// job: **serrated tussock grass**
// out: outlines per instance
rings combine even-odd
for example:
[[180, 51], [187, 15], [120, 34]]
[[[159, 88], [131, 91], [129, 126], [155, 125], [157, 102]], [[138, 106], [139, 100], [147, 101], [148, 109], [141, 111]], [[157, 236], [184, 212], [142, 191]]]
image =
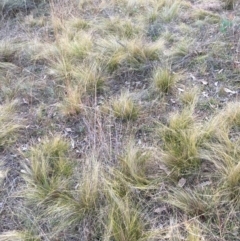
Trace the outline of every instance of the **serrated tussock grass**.
[[[193, 101], [191, 106], [187, 105], [181, 112], [170, 115], [168, 125], [160, 125], [158, 131], [163, 142], [163, 162], [169, 167], [173, 174], [180, 175], [186, 175], [192, 172], [195, 168], [199, 168], [202, 159], [204, 159], [206, 155], [204, 153], [217, 147], [222, 154], [228, 156], [227, 150], [229, 150], [231, 154], [236, 154], [236, 148], [233, 141], [232, 142], [229, 138], [232, 128], [238, 128], [239, 124], [239, 103], [237, 102], [230, 103], [221, 111], [207, 121], [198, 121], [194, 113], [194, 107], [197, 103]], [[216, 149], [213, 153], [217, 153]], [[212, 159], [210, 157], [205, 159]]]
[[163, 8], [160, 13], [160, 16], [164, 21], [169, 22], [171, 21], [178, 16], [179, 11], [181, 6], [181, 1], [178, 1], [177, 0], [173, 1], [165, 2], [165, 4]]
[[59, 109], [64, 116], [71, 116], [79, 114], [80, 112], [84, 110], [84, 105], [83, 107], [82, 99], [84, 92], [84, 87], [79, 85], [73, 85], [75, 86], [70, 86], [66, 87], [66, 91], [64, 95], [63, 96], [63, 100], [59, 103], [56, 105], [60, 108]]
[[153, 182], [155, 180], [150, 177], [148, 169], [153, 165], [151, 154], [149, 151], [145, 150], [145, 151], [136, 146], [132, 140], [126, 144], [126, 148], [124, 152], [119, 157], [119, 167], [110, 169], [110, 176], [105, 180], [108, 187], [113, 191], [109, 193], [110, 197], [114, 192], [114, 195], [118, 197], [122, 197], [130, 195], [136, 191], [152, 189], [156, 188]]
[[19, 44], [7, 41], [1, 40], [0, 43], [0, 61], [3, 62], [13, 62], [17, 53], [20, 51], [20, 47], [21, 47]]
[[185, 106], [192, 106], [196, 105], [198, 101], [199, 95], [200, 90], [199, 89], [195, 87], [183, 92], [180, 96], [181, 101], [182, 101]]
[[4, 148], [15, 142], [17, 138], [17, 134], [21, 127], [22, 128], [24, 126], [19, 123], [19, 119], [16, 114], [17, 101], [12, 101], [14, 102], [11, 102], [0, 105], [0, 148]]
[[222, 0], [223, 4], [224, 2], [224, 7], [228, 10], [233, 10], [234, 9], [234, 5], [235, 5], [237, 1], [235, 0]]
[[97, 223], [103, 221], [98, 219], [97, 214], [100, 214], [102, 206], [104, 207], [105, 203], [104, 193], [102, 177], [102, 169], [100, 165], [94, 156], [86, 160], [86, 161], [82, 171], [79, 179], [76, 185], [69, 188], [65, 191], [59, 193], [56, 200], [52, 204], [47, 206], [45, 215], [50, 218], [55, 223], [55, 229], [59, 232], [63, 229], [71, 227], [80, 223], [89, 217], [96, 225], [100, 225]]
[[194, 217], [195, 216], [202, 216], [202, 218], [206, 218], [206, 216], [210, 215], [212, 209], [217, 202], [217, 201], [213, 199], [217, 199], [216, 198], [213, 193], [205, 188], [205, 190], [200, 188], [195, 190], [185, 189], [175, 188], [170, 191], [167, 199], [166, 202], [178, 208], [187, 214]]
[[[202, 160], [206, 160], [210, 163], [213, 163], [215, 167], [214, 173], [212, 173], [212, 178], [218, 179], [218, 192], [212, 196], [223, 202], [227, 200], [232, 204], [238, 207], [239, 205], [239, 162], [238, 162], [240, 150], [239, 149], [239, 141], [234, 139], [232, 132], [234, 128], [238, 128], [239, 116], [239, 102], [228, 103], [225, 108], [215, 115], [211, 120], [201, 124], [197, 122], [193, 115], [192, 110], [186, 109], [181, 112], [170, 117], [168, 126], [161, 127], [160, 131], [163, 142], [162, 162], [169, 168], [170, 175], [178, 180], [181, 177], [186, 177], [190, 174], [192, 174], [200, 167]], [[186, 208], [189, 207], [189, 211], [193, 211], [194, 209], [192, 205], [200, 206], [197, 212], [203, 212], [201, 204], [196, 201], [200, 198], [194, 196], [191, 189], [189, 194], [184, 190], [183, 190], [173, 194], [171, 198], [176, 198], [176, 202], [172, 201], [170, 203], [187, 212]], [[204, 203], [209, 205], [211, 198]], [[213, 203], [217, 203], [216, 199]], [[186, 203], [187, 207], [183, 207]], [[192, 215], [200, 215], [196, 213]]]
[[83, 61], [91, 51], [93, 47], [93, 42], [91, 34], [83, 31], [72, 37], [67, 35], [67, 33], [59, 36], [56, 45], [55, 54], [50, 52], [48, 57], [50, 66], [52, 71], [55, 75], [57, 77], [66, 81], [69, 81], [74, 78], [74, 70], [78, 68], [77, 66]]
[[181, 40], [178, 41], [173, 47], [171, 51], [170, 56], [174, 62], [178, 63], [179, 59], [186, 58], [191, 52], [193, 47], [194, 41], [195, 40], [186, 37]]
[[126, 92], [122, 92], [120, 96], [112, 100], [112, 107], [113, 113], [115, 117], [120, 119], [124, 121], [129, 120], [135, 120], [138, 116], [139, 112], [139, 108], [136, 104], [132, 98], [131, 94], [127, 91]]
[[166, 68], [162, 69], [163, 68], [157, 68], [153, 71], [152, 75], [152, 79], [154, 87], [159, 91], [163, 93], [168, 93], [173, 88], [175, 84], [177, 79], [176, 77], [177, 76], [170, 72], [172, 71]]
[[70, 61], [78, 61], [83, 59], [91, 50], [93, 46], [92, 34], [91, 36], [91, 34], [84, 31], [77, 33], [76, 35], [72, 37], [67, 35], [67, 34], [60, 37], [59, 38], [58, 43], [57, 43], [60, 50]]
[[74, 74], [76, 77], [76, 82], [79, 86], [80, 87], [81, 86], [84, 91], [85, 92], [91, 94], [98, 93], [104, 90], [105, 86], [106, 79], [109, 78], [105, 75], [104, 71], [105, 72], [102, 66], [97, 62], [94, 62], [90, 64], [86, 64], [82, 66], [80, 66], [78, 71], [76, 71], [76, 74]]
[[106, 232], [104, 236], [104, 241], [114, 240], [118, 241], [129, 240], [135, 241], [140, 240], [145, 241], [143, 240], [148, 240], [147, 237], [146, 232], [144, 229], [144, 223], [141, 217], [140, 213], [141, 212], [134, 207], [133, 207], [130, 201], [126, 198], [122, 200], [114, 200], [116, 201], [112, 206], [109, 212], [109, 214]]
[[69, 28], [69, 26], [75, 31], [87, 30], [88, 29], [92, 26], [91, 25], [86, 19], [79, 17], [75, 17], [71, 19], [66, 22], [66, 27], [64, 28]]
[[186, 223], [186, 226], [185, 224], [188, 233], [187, 236], [187, 241], [199, 241], [203, 240], [203, 237], [201, 228], [198, 222], [194, 221], [192, 222]]
[[193, 170], [199, 167], [200, 163], [200, 155], [199, 150], [204, 136], [201, 130], [201, 124], [197, 122], [194, 116], [193, 108], [186, 107], [182, 112], [178, 113], [174, 113], [170, 116], [168, 125], [161, 126], [158, 130], [161, 137], [163, 141], [163, 161], [168, 168], [172, 171], [173, 176], [177, 175], [178, 176], [192, 174]]
[[137, 68], [145, 64], [149, 61], [151, 61], [159, 59], [162, 52], [164, 48], [164, 42], [161, 40], [151, 43], [146, 43], [143, 39], [139, 38], [128, 40], [122, 39], [124, 40], [119, 40], [112, 36], [109, 37], [109, 38], [101, 40], [97, 43], [103, 56], [109, 71], [113, 72], [119, 68], [119, 67], [123, 67], [133, 69]]
[[134, 145], [133, 141], [129, 141], [131, 142], [127, 144], [126, 152], [121, 155], [119, 159], [120, 163], [120, 172], [128, 183], [140, 188], [146, 186], [150, 183], [150, 181], [147, 176], [147, 166], [148, 168], [150, 161], [151, 163], [151, 157], [150, 152], [141, 150], [140, 148]]
[[52, 235], [56, 235], [63, 230], [67, 229], [80, 222], [90, 215], [96, 215], [95, 211], [100, 208], [104, 195], [102, 176], [102, 169], [95, 156], [90, 157], [85, 161], [81, 171], [76, 177], [73, 168], [75, 164], [71, 161], [66, 156], [69, 151], [69, 146], [66, 140], [59, 136], [56, 136], [52, 138], [46, 138], [39, 144], [31, 149], [26, 155], [28, 160], [24, 166], [23, 176], [28, 188], [23, 193], [30, 205], [35, 205], [35, 212], [43, 218], [48, 220], [54, 231]]
[[38, 204], [52, 199], [56, 196], [54, 192], [58, 193], [58, 190], [64, 189], [68, 184], [67, 179], [72, 173], [72, 167], [71, 162], [68, 161], [66, 156], [69, 148], [68, 142], [60, 137], [61, 136], [57, 136], [51, 139], [46, 138], [39, 144], [31, 149], [26, 155], [27, 161], [24, 165], [24, 174], [23, 176], [28, 186], [28, 190], [25, 195], [27, 196], [29, 201]]
[[24, 231], [19, 231], [15, 230], [13, 231], [7, 231], [0, 234], [0, 240], [3, 241], [10, 241], [14, 240], [17, 241], [39, 241], [41, 240], [40, 237], [35, 236], [28, 232]]
[[121, 39], [130, 39], [134, 38], [143, 31], [143, 28], [144, 26], [138, 23], [139, 24], [134, 23], [130, 18], [110, 17], [112, 18], [102, 21], [100, 25], [98, 26], [100, 31], [103, 31], [104, 34], [115, 36], [116, 35]]
[[240, 191], [239, 186], [240, 181], [239, 176], [240, 169], [239, 166], [239, 158], [240, 152], [239, 145], [239, 141], [234, 141], [229, 139], [228, 135], [221, 135], [221, 140], [218, 134], [218, 139], [217, 143], [211, 142], [207, 145], [207, 155], [216, 168], [215, 176], [216, 176], [221, 184], [220, 193], [224, 201], [222, 202], [231, 203], [234, 205], [239, 206], [240, 203], [239, 196]]

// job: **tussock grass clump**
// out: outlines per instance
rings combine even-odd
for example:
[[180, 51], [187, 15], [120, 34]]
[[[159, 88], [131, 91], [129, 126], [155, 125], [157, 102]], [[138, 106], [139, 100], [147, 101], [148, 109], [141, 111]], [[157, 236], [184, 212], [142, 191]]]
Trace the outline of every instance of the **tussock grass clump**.
[[125, 51], [124, 50], [125, 46], [117, 41], [114, 37], [112, 37], [108, 39], [101, 39], [100, 44], [99, 42], [100, 50], [101, 52], [102, 50], [102, 54], [106, 59], [107, 66], [109, 71], [112, 72], [116, 70], [124, 61], [126, 57]]
[[170, 70], [166, 68], [167, 69], [156, 69], [153, 71], [152, 78], [153, 83], [154, 87], [160, 91], [160, 92], [167, 93], [170, 91], [176, 82], [176, 76], [173, 75]]
[[85, 30], [89, 28], [90, 28], [90, 23], [86, 20], [82, 18], [72, 18], [72, 19], [66, 22], [66, 26], [67, 25], [65, 28], [70, 26], [73, 30], [77, 31], [76, 30], [78, 31], [79, 30]]
[[0, 241], [14, 241], [12, 240], [17, 241], [39, 241], [42, 239], [39, 237], [37, 237], [33, 235], [32, 234], [25, 231], [7, 231], [0, 234]]
[[148, 240], [146, 235], [144, 231], [144, 224], [140, 215], [140, 211], [133, 207], [130, 201], [126, 198], [122, 200], [116, 200], [115, 204], [113, 204], [111, 209], [110, 210], [108, 218], [108, 224], [105, 235], [104, 240], [108, 241], [112, 240], [119, 241], [127, 240], [136, 241], [141, 241]]
[[103, 194], [101, 176], [101, 167], [95, 157], [87, 159], [80, 173], [78, 173], [78, 177], [74, 175], [73, 164], [67, 157], [69, 146], [67, 141], [58, 136], [51, 139], [46, 139], [41, 143], [31, 149], [27, 155], [29, 162], [24, 166], [25, 170], [23, 175], [27, 184], [27, 188], [24, 194], [30, 204], [37, 204], [36, 209], [43, 210], [39, 215], [46, 220], [54, 231], [53, 235], [57, 235], [60, 231], [65, 230], [76, 224], [81, 222], [85, 218], [92, 214], [101, 204], [100, 199]]
[[160, 54], [164, 47], [164, 42], [160, 40], [152, 43], [145, 43], [142, 41], [141, 41], [134, 40], [127, 43], [127, 48], [131, 55], [131, 59], [129, 59], [130, 63], [131, 61], [135, 62], [134, 61], [140, 62], [148, 60], [156, 60], [159, 58]]
[[170, 170], [175, 177], [180, 176], [188, 175], [192, 174], [194, 169], [198, 168], [200, 164], [200, 148], [203, 141], [204, 135], [205, 132], [201, 131], [201, 124], [197, 122], [193, 114], [193, 108], [185, 108], [182, 112], [173, 114], [174, 115], [170, 116], [169, 123], [167, 126], [162, 126], [159, 130], [160, 135], [163, 141], [163, 160], [165, 164]]
[[62, 83], [62, 82], [67, 85], [68, 84], [74, 79], [74, 71], [73, 73], [74, 67], [69, 60], [69, 59], [62, 55], [61, 55], [59, 51], [57, 50], [58, 51], [56, 55], [53, 59], [48, 59], [51, 69], [49, 70], [49, 74], [55, 77], [55, 79]]
[[97, 226], [98, 218], [95, 217], [101, 208], [101, 205], [104, 205], [104, 199], [103, 201], [104, 194], [102, 178], [102, 170], [101, 166], [96, 159], [97, 158], [93, 156], [86, 160], [84, 164], [83, 168], [80, 174], [80, 177], [75, 188], [70, 186], [67, 190], [59, 192], [56, 199], [46, 207], [46, 211], [45, 215], [51, 219], [54, 224], [56, 230], [61, 231], [74, 225], [81, 223], [81, 221], [88, 217], [92, 215], [92, 220]]
[[181, 7], [181, 1], [175, 0], [173, 1], [169, 0], [171, 1], [165, 1], [164, 7], [161, 10], [160, 15], [163, 20], [167, 22], [169, 22], [173, 20], [173, 19], [177, 17], [178, 14]]
[[239, 175], [240, 171], [239, 164], [240, 151], [239, 146], [239, 138], [237, 138], [232, 135], [234, 131], [240, 126], [240, 106], [239, 102], [230, 102], [218, 113], [210, 120], [209, 126], [207, 126], [210, 138], [205, 144], [206, 152], [207, 153], [206, 157], [212, 161], [217, 169], [216, 174], [221, 185], [222, 194], [225, 198], [223, 199], [231, 200], [235, 205], [239, 205], [240, 201], [239, 197], [240, 193], [239, 185], [240, 181]]
[[157, 20], [158, 19], [160, 19], [167, 23], [170, 22], [175, 19], [178, 15], [182, 5], [184, 5], [184, 2], [177, 0], [152, 0], [154, 1], [149, 1], [141, 4], [140, 7], [144, 8], [145, 6], [145, 9], [147, 16], [148, 21], [153, 22]]
[[178, 60], [185, 57], [189, 54], [190, 54], [192, 46], [193, 46], [193, 41], [194, 40], [190, 39], [184, 38], [186, 39], [183, 39], [179, 41], [174, 45], [171, 55], [172, 59], [177, 61]]
[[120, 157], [120, 168], [118, 172], [119, 177], [123, 178], [123, 180], [125, 184], [139, 189], [143, 188], [143, 189], [147, 187], [147, 186], [150, 182], [149, 178], [147, 176], [147, 163], [149, 163], [150, 159], [150, 153], [146, 152], [144, 152], [139, 148], [135, 146], [133, 142], [129, 142], [127, 146], [125, 153]]
[[26, 193], [27, 199], [34, 203], [40, 203], [48, 200], [55, 197], [59, 190], [64, 189], [69, 183], [65, 181], [72, 173], [72, 166], [70, 162], [67, 158], [67, 154], [69, 147], [68, 143], [59, 136], [57, 136], [51, 139], [46, 138], [39, 144], [31, 149], [29, 153], [26, 154], [28, 162], [24, 166], [25, 171], [23, 176], [28, 186]]
[[35, 43], [35, 48], [30, 49], [30, 53], [32, 54], [34, 60], [45, 60], [48, 64], [50, 68], [49, 74], [53, 75], [56, 79], [65, 81], [66, 84], [79, 77], [79, 67], [83, 62], [83, 61], [91, 52], [93, 45], [92, 35], [83, 31], [82, 31], [72, 37], [65, 34], [59, 36], [57, 40], [56, 44], [44, 45], [40, 43]]
[[57, 48], [56, 44], [54, 44], [46, 42], [44, 43], [39, 41], [39, 40], [34, 39], [30, 41], [29, 41], [27, 46], [25, 50], [28, 55], [29, 55], [31, 60], [34, 61], [38, 61], [47, 62], [50, 66], [51, 61], [58, 59], [60, 55], [59, 49]]
[[108, 197], [114, 200], [117, 198], [122, 198], [127, 197], [134, 193], [135, 190], [141, 190], [154, 189], [155, 187], [153, 184], [153, 179], [150, 175], [149, 169], [150, 169], [152, 163], [151, 156], [151, 152], [142, 150], [135, 145], [133, 140], [126, 143], [126, 148], [123, 154], [119, 155], [119, 166], [115, 168], [109, 168], [109, 175], [106, 176], [105, 181], [106, 188]]
[[238, 102], [229, 102], [225, 107], [214, 116], [212, 118], [206, 126], [207, 127], [206, 129], [209, 133], [211, 137], [221, 141], [225, 141], [228, 139], [228, 135], [229, 135], [232, 128], [238, 128], [240, 125], [240, 103]]
[[92, 158], [91, 156], [85, 161], [85, 165], [82, 172], [81, 180], [79, 180], [79, 193], [80, 203], [87, 209], [93, 209], [100, 204], [96, 203], [98, 202], [101, 195], [101, 189], [103, 186], [103, 181], [102, 179], [103, 175], [103, 171], [102, 167], [96, 158], [93, 154]]
[[187, 236], [187, 241], [202, 241], [204, 240], [204, 236], [203, 236], [201, 228], [199, 224], [199, 223], [193, 221], [193, 222], [186, 223], [186, 229], [188, 233]]
[[235, 143], [228, 139], [224, 140], [219, 140], [218, 144], [212, 143], [209, 144], [208, 147], [210, 150], [209, 156], [214, 164], [217, 170], [215, 174], [217, 177], [221, 185], [220, 190], [222, 197], [224, 197], [226, 203], [227, 202], [232, 201], [234, 205], [240, 206], [240, 197], [239, 199], [240, 193], [240, 171], [239, 156], [240, 158], [239, 140]]
[[146, 43], [141, 39], [122, 40], [120, 41], [113, 37], [109, 37], [108, 39], [102, 39], [98, 44], [101, 48], [102, 54], [104, 57], [107, 65], [110, 72], [114, 72], [118, 67], [126, 67], [135, 69], [140, 67], [148, 61], [156, 60], [159, 59], [161, 53], [164, 48], [164, 41], [160, 40], [153, 43]]
[[226, 125], [230, 126], [228, 127], [236, 126], [240, 127], [240, 102], [229, 102], [224, 109], [220, 113], [220, 119], [222, 116], [223, 121], [225, 121]]
[[80, 31], [82, 32], [78, 32], [76, 35], [70, 36], [62, 36], [59, 40], [58, 46], [60, 50], [63, 54], [65, 56], [71, 61], [77, 61], [81, 60], [88, 55], [93, 46], [92, 34], [91, 36], [91, 34], [84, 31]]
[[24, 20], [25, 20], [25, 24], [30, 27], [44, 27], [47, 22], [47, 18], [43, 16], [38, 18], [37, 18], [32, 14], [28, 15], [27, 15]]
[[194, 19], [199, 18], [197, 19], [202, 20], [212, 23], [219, 23], [220, 19], [220, 16], [217, 14], [212, 13], [212, 12], [201, 9], [196, 9], [192, 12], [192, 16]]
[[38, 0], [40, 1], [31, 0], [33, 1], [29, 0], [2, 0], [0, 3], [0, 13], [4, 15], [2, 16], [14, 16], [16, 13], [21, 11], [26, 12], [32, 9], [36, 6], [36, 3], [45, 2], [47, 1], [43, 0]]
[[16, 70], [18, 68], [15, 64], [7, 62], [0, 62], [0, 75], [1, 77], [5, 75], [10, 71], [14, 72], [14, 70]]
[[104, 34], [115, 36], [116, 35], [121, 39], [130, 39], [135, 37], [143, 31], [143, 26], [135, 24], [131, 19], [126, 18], [122, 19], [119, 17], [112, 17], [111, 19], [105, 20], [98, 26], [100, 29], [100, 30], [104, 29]]
[[79, 67], [79, 71], [78, 71], [72, 75], [74, 75], [76, 79], [76, 83], [84, 89], [84, 92], [89, 93], [96, 93], [100, 92], [104, 90], [106, 76], [104, 76], [104, 71], [99, 63], [95, 62], [96, 63], [86, 64], [83, 66]]
[[4, 190], [3, 185], [4, 181], [7, 176], [8, 170], [7, 169], [3, 167], [3, 164], [1, 160], [0, 163], [0, 195], [3, 190]]
[[62, 114], [65, 116], [77, 115], [78, 114], [84, 109], [82, 101], [82, 97], [84, 92], [83, 88], [83, 86], [75, 85], [76, 86], [70, 86], [66, 88], [66, 92], [61, 103], [57, 104]]
[[149, 10], [151, 10], [155, 3], [156, 5], [157, 3], [157, 1], [153, 0], [146, 1], [142, 0], [112, 0], [110, 1], [114, 8], [119, 9], [125, 13], [125, 16], [128, 16], [133, 17], [138, 16], [141, 14], [147, 14]]
[[0, 43], [0, 62], [12, 62], [16, 56], [20, 49], [20, 45], [16, 43], [11, 42], [9, 41], [1, 40]]
[[181, 100], [185, 106], [194, 106], [196, 105], [198, 100], [199, 90], [198, 88], [193, 88], [183, 92], [180, 97]]
[[19, 123], [18, 125], [18, 120], [16, 115], [15, 110], [17, 102], [15, 101], [16, 102], [5, 103], [7, 104], [0, 105], [0, 148], [3, 148], [9, 145], [15, 141], [16, 141], [17, 135], [16, 137], [17, 131], [22, 127]]
[[216, 203], [214, 199], [214, 195], [208, 190], [202, 190], [194, 189], [196, 190], [173, 189], [171, 194], [170, 192], [166, 201], [166, 202], [178, 208], [184, 212], [185, 213], [191, 216], [201, 216], [203, 217], [209, 215], [212, 210], [212, 209]]
[[113, 112], [116, 117], [122, 120], [135, 120], [137, 117], [139, 113], [139, 109], [136, 105], [132, 99], [131, 94], [128, 92], [122, 92], [120, 96], [119, 97], [114, 99], [112, 105]]
[[224, 4], [224, 7], [229, 10], [233, 10], [234, 8], [234, 6], [237, 1], [235, 0], [222, 0]]

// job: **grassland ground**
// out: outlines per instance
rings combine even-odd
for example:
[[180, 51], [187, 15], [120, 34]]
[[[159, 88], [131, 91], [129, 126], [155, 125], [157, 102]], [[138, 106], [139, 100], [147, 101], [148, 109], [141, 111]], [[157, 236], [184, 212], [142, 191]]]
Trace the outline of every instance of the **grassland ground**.
[[232, 0], [77, 0], [2, 0], [0, 4], [0, 241], [35, 241], [39, 240], [50, 241], [155, 241], [159, 240], [178, 241], [230, 241], [240, 240], [240, 77], [240, 3]]

